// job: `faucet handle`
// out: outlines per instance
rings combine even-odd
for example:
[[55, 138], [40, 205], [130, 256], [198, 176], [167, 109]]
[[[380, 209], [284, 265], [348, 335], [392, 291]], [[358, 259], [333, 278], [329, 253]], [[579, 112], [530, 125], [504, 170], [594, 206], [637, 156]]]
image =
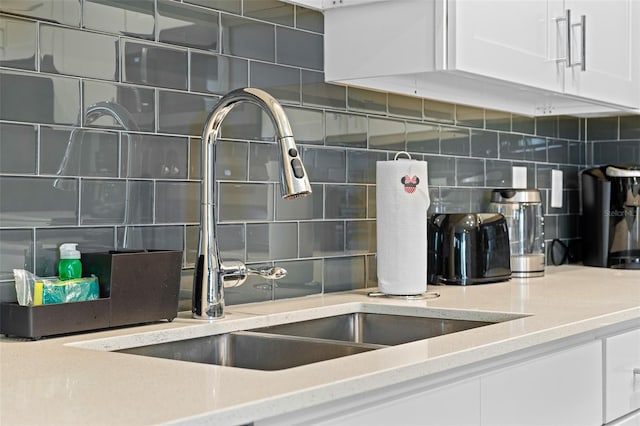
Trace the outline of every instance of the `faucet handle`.
[[263, 277], [266, 279], [280, 279], [286, 276], [288, 272], [284, 268], [277, 266], [257, 269], [249, 268], [241, 261], [232, 261], [234, 260], [222, 262], [222, 269], [220, 272], [225, 287], [235, 287], [243, 284], [246, 280], [248, 275], [258, 275]]
[[267, 279], [279, 279], [283, 278], [287, 275], [287, 271], [283, 268], [278, 266], [269, 267], [260, 269], [247, 268], [247, 274], [254, 275], [259, 275]]

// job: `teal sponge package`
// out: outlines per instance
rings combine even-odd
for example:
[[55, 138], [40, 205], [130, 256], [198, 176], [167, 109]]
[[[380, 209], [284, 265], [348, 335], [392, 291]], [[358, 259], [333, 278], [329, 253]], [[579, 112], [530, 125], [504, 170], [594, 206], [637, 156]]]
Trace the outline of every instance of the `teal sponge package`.
[[93, 276], [89, 277], [61, 281], [57, 279], [46, 279], [34, 282], [34, 305], [73, 302], [99, 299], [99, 288], [97, 278]]
[[17, 269], [14, 270], [17, 297], [19, 305], [32, 306], [59, 303], [63, 303], [95, 300], [100, 297], [100, 291], [98, 279], [95, 275], [62, 281], [56, 277], [41, 278], [28, 271]]

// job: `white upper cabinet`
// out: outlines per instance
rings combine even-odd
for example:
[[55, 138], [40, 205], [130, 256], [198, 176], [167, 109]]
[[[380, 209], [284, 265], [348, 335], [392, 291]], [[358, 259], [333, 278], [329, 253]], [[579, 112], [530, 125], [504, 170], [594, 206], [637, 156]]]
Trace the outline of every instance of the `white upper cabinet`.
[[640, 109], [640, 0], [394, 0], [325, 9], [325, 77], [328, 81], [531, 115], [634, 112]]

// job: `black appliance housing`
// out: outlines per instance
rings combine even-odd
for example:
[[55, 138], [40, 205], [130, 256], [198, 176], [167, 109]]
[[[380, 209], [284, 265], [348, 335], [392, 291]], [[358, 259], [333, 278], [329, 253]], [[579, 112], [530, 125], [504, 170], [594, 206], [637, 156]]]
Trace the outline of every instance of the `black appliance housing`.
[[589, 266], [629, 269], [640, 269], [640, 165], [606, 165], [585, 170], [581, 174], [582, 191], [581, 196], [582, 209], [581, 228], [583, 264]]
[[507, 222], [503, 215], [495, 213], [459, 213], [455, 214], [435, 214], [429, 219], [428, 228], [428, 282], [434, 284], [447, 284], [466, 285], [490, 283], [509, 280], [511, 276], [510, 261], [510, 248]]

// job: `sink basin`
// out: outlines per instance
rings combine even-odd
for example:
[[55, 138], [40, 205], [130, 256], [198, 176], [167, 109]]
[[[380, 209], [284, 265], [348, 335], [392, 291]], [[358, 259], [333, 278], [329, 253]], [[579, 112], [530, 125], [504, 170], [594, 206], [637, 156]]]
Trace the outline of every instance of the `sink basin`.
[[416, 341], [483, 326], [494, 324], [494, 322], [399, 315], [357, 312], [352, 313], [250, 330], [256, 332], [305, 337], [390, 346]]
[[368, 351], [380, 347], [373, 345], [356, 345], [338, 342], [326, 342], [310, 339], [243, 332], [230, 333], [156, 344], [119, 350], [115, 352], [218, 365], [259, 370], [279, 370]]
[[[72, 343], [77, 347], [98, 350], [239, 368], [270, 371], [295, 367], [431, 338], [521, 318], [527, 315], [509, 313], [392, 306], [373, 304], [351, 304], [343, 306], [332, 306], [330, 315], [323, 315], [321, 311], [277, 314], [267, 317], [256, 317], [256, 321], [264, 326], [247, 329], [229, 327], [231, 323], [226, 323], [224, 331], [212, 332], [184, 339], [179, 329], [139, 335], [134, 339], [123, 336]], [[216, 330], [215, 324], [207, 324]]]

